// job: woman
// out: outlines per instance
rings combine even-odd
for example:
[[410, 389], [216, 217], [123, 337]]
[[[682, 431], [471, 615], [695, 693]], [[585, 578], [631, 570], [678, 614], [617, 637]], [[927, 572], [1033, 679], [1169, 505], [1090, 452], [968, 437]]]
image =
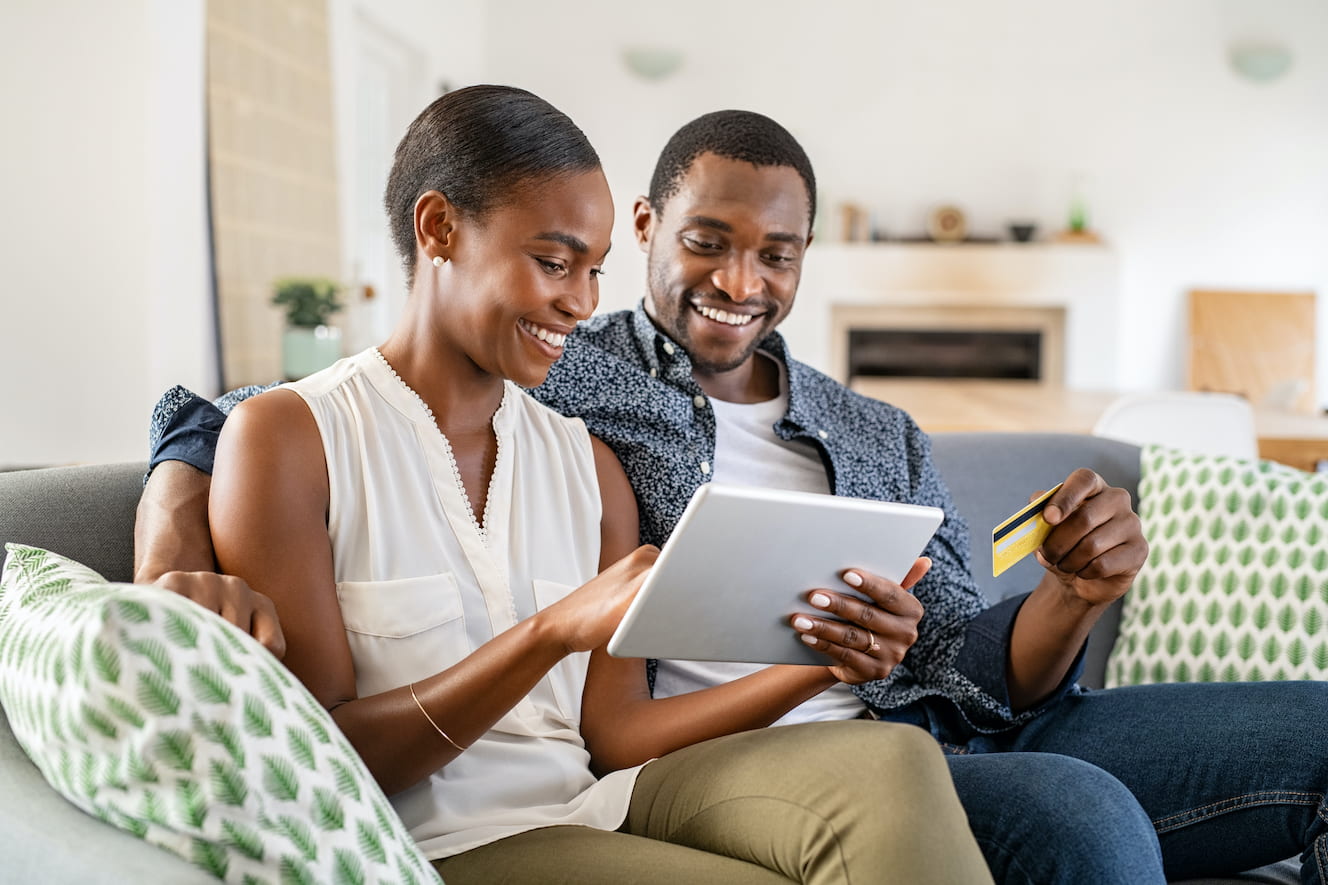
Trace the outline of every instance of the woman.
[[247, 401], [228, 420], [218, 451], [209, 510], [218, 564], [273, 599], [287, 638], [285, 662], [330, 711], [447, 881], [706, 882], [987, 881], [987, 874], [936, 749], [923, 730], [866, 723], [808, 725], [704, 739], [734, 730], [735, 716], [718, 714], [723, 689], [693, 705], [710, 713], [697, 721], [675, 702], [657, 724], [681, 750], [595, 778], [579, 725], [595, 723], [599, 759], [634, 758], [609, 728], [622, 709], [649, 709], [603, 690], [581, 705], [589, 652], [604, 645], [655, 557], [654, 548], [639, 547], [635, 497], [615, 456], [577, 421], [557, 416], [521, 391], [542, 381], [574, 324], [592, 313], [614, 213], [596, 153], [570, 119], [528, 92], [489, 85], [459, 90], [436, 101], [412, 124], [397, 150], [384, 199], [394, 239], [412, 284], [405, 315], [387, 342], [308, 378]]

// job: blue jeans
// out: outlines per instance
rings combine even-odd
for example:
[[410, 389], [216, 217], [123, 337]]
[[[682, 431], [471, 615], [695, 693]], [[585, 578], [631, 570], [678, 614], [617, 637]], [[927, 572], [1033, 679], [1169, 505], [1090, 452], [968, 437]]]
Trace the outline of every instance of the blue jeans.
[[1023, 728], [996, 736], [972, 736], [928, 710], [925, 722], [946, 750], [958, 794], [997, 883], [1150, 883], [1236, 873], [1301, 854], [1303, 883], [1328, 884], [1328, 811], [1323, 800], [1328, 789], [1328, 684], [1307, 682], [1159, 685], [1072, 693]]

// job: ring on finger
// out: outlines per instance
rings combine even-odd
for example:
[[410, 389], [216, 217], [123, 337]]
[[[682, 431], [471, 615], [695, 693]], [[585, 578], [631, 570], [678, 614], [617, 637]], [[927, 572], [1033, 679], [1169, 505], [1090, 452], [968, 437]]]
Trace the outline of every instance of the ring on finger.
[[871, 631], [867, 631], [869, 636], [869, 646], [865, 651], [869, 653], [879, 651], [881, 647], [875, 636]]

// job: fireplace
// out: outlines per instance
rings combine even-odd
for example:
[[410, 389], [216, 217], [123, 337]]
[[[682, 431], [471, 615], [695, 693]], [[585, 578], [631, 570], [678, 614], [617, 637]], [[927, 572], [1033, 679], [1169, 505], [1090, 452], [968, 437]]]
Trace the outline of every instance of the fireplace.
[[[798, 358], [842, 381], [849, 381], [849, 371], [865, 373], [882, 368], [899, 372], [903, 366], [932, 364], [927, 370], [942, 379], [960, 377], [952, 364], [974, 364], [1036, 361], [1036, 374], [1028, 366], [1018, 371], [1037, 377], [999, 383], [1053, 385], [1078, 390], [1115, 390], [1121, 386], [1120, 317], [1118, 313], [1119, 267], [1111, 248], [1102, 245], [1002, 244], [818, 243], [808, 253], [793, 315], [779, 328]], [[908, 334], [887, 336], [884, 344], [867, 345], [878, 353], [849, 361], [850, 333], [878, 330]], [[896, 376], [900, 383], [925, 383], [915, 376]], [[921, 333], [955, 333], [956, 338]], [[875, 376], [875, 383], [886, 383], [887, 376]], [[1002, 374], [1015, 371], [1004, 365]]]
[[840, 305], [833, 307], [834, 366], [848, 382], [860, 377], [1017, 380], [1060, 386], [1064, 378], [1063, 344], [1065, 332], [1065, 312], [1062, 308], [995, 306], [956, 307], [867, 305]]
[[847, 378], [852, 379], [864, 376], [887, 377], [1039, 380], [1041, 376], [1041, 331], [1017, 331], [930, 329], [905, 330], [895, 329], [851, 329], [849, 333]]

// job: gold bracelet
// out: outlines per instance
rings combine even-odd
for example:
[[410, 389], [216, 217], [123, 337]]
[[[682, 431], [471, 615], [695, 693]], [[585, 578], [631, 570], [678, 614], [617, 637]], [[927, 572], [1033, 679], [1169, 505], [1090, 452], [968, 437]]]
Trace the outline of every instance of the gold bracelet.
[[443, 731], [431, 717], [418, 698], [414, 689], [413, 682], [409, 686], [410, 693], [414, 701], [421, 712], [429, 723], [449, 744], [460, 752], [464, 752], [466, 748], [459, 745]]

